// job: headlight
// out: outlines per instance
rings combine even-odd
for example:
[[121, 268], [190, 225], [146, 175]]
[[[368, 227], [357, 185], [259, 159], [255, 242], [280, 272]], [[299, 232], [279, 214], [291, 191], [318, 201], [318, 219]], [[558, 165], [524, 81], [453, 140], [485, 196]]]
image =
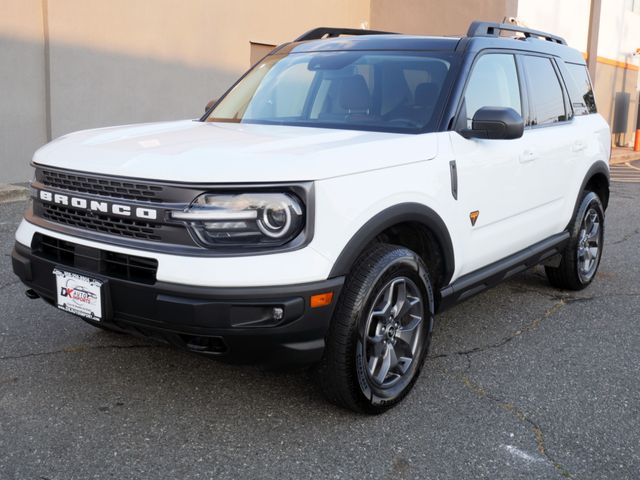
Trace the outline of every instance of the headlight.
[[292, 240], [301, 232], [304, 225], [304, 207], [294, 194], [280, 193], [212, 194], [201, 194], [185, 211], [175, 211], [171, 213], [173, 219], [187, 222], [201, 242], [207, 246], [215, 247], [252, 246], [280, 246]]

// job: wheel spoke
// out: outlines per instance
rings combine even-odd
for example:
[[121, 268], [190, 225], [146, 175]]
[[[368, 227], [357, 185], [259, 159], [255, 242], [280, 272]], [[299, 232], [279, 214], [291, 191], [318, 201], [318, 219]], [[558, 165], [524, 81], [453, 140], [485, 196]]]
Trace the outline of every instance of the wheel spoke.
[[390, 370], [394, 369], [398, 364], [398, 359], [396, 351], [393, 345], [389, 344], [390, 365]]
[[579, 261], [584, 261], [587, 254], [587, 249], [583, 247], [579, 247], [578, 249], [578, 253], [577, 253]]
[[409, 368], [410, 367], [413, 360], [412, 358], [408, 357], [400, 356], [402, 357], [398, 357], [397, 370], [399, 370], [400, 374], [403, 375]]
[[383, 307], [376, 310], [372, 311], [371, 316], [374, 317], [381, 317], [385, 318], [388, 317], [391, 309], [391, 305], [390, 302], [385, 304], [381, 306]]
[[584, 242], [587, 237], [587, 233], [586, 228], [582, 228], [580, 231], [579, 236], [579, 244]]
[[399, 340], [409, 346], [411, 352], [413, 349], [413, 343], [420, 326], [422, 322], [422, 317], [415, 315], [411, 315], [411, 321], [406, 325], [401, 325], [397, 330], [395, 338]]
[[372, 336], [367, 336], [367, 340], [371, 345], [373, 356], [378, 357], [382, 356], [384, 352], [385, 345], [383, 341], [385, 337], [384, 335], [376, 335]]
[[371, 356], [368, 361], [367, 368], [368, 366], [369, 374], [372, 376], [374, 376], [376, 369], [381, 358], [378, 356]]
[[397, 319], [400, 321], [417, 305], [421, 303], [420, 297], [407, 296], [405, 301], [402, 306], [402, 307], [395, 317]]
[[377, 344], [382, 343], [382, 342], [384, 339], [384, 335], [380, 334], [374, 334], [376, 335], [368, 336], [366, 337], [368, 342], [372, 344]]
[[394, 317], [398, 317], [400, 313], [406, 305], [407, 301], [407, 295], [406, 282], [403, 280], [398, 280], [393, 282], [391, 287], [394, 293], [392, 298], [396, 298], [391, 312]]
[[600, 226], [599, 222], [595, 221], [592, 225], [587, 235], [587, 241], [591, 241], [598, 238], [599, 236], [599, 230]]
[[381, 360], [379, 369], [378, 370], [374, 377], [374, 380], [381, 385], [384, 381], [388, 373], [391, 366], [391, 359], [390, 348], [388, 344], [385, 353]]
[[387, 318], [391, 312], [393, 295], [394, 291], [394, 283], [391, 283], [385, 291], [383, 297], [382, 301], [382, 305], [372, 312], [371, 316], [382, 317]]

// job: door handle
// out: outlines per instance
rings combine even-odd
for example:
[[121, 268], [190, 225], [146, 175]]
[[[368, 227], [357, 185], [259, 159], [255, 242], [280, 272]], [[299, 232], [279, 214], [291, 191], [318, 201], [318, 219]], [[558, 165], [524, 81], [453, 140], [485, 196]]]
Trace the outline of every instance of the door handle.
[[537, 159], [537, 155], [531, 150], [527, 149], [521, 153], [519, 159], [520, 163], [527, 163], [533, 161]]
[[585, 143], [581, 141], [576, 141], [572, 146], [571, 150], [573, 151], [571, 152], [579, 152], [584, 150], [587, 148]]

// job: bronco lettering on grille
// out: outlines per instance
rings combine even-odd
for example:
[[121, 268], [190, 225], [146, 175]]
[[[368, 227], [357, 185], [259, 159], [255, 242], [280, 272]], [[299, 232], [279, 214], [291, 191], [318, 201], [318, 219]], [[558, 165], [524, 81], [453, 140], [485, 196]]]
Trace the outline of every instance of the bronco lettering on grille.
[[84, 198], [55, 193], [39, 189], [38, 198], [44, 202], [66, 206], [81, 210], [86, 210], [94, 212], [112, 214], [117, 216], [134, 218], [148, 220], [157, 220], [158, 214], [156, 209], [150, 208], [126, 205], [103, 201], [89, 200]]

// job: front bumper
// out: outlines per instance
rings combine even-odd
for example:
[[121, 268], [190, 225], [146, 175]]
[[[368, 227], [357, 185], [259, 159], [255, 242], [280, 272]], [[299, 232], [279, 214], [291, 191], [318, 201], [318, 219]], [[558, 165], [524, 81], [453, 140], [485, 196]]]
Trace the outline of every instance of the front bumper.
[[[188, 350], [243, 363], [263, 363], [276, 365], [313, 363], [320, 360], [324, 347], [324, 339], [345, 277], [339, 277], [319, 282], [288, 286], [264, 287], [199, 287], [155, 281], [152, 285], [82, 270], [81, 266], [64, 264], [42, 256], [17, 242], [12, 255], [13, 270], [22, 282], [50, 304], [56, 303], [56, 285], [53, 270], [56, 266], [63, 268], [68, 267], [105, 280], [106, 291], [104, 324], [139, 336], [157, 339]], [[333, 300], [329, 306], [310, 308], [310, 296], [327, 292], [333, 292]], [[279, 320], [273, 317], [273, 308], [283, 308], [283, 318]]]

